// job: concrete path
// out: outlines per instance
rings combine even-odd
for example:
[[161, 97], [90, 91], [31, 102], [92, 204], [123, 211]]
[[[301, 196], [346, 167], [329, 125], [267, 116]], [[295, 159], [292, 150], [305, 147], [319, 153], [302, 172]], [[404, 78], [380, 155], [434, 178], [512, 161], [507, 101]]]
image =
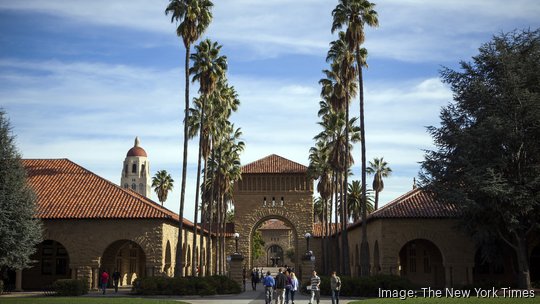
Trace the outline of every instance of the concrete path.
[[[259, 285], [256, 291], [251, 290], [235, 295], [220, 295], [200, 297], [201, 296], [141, 296], [131, 294], [130, 288], [120, 288], [117, 294], [113, 289], [108, 289], [104, 296], [101, 291], [91, 291], [82, 297], [108, 298], [121, 297], [137, 297], [161, 299], [173, 300], [177, 300], [195, 304], [200, 304], [204, 303], [213, 304], [223, 303], [230, 304], [265, 304], [263, 287]], [[0, 296], [0, 303], [2, 297], [39, 297], [44, 296], [43, 292], [12, 292], [14, 293], [5, 294]], [[309, 300], [308, 296], [297, 293], [295, 299], [295, 304], [307, 304]], [[331, 304], [331, 298], [322, 296], [321, 299], [320, 304]], [[354, 300], [342, 298], [340, 302], [344, 304]]]

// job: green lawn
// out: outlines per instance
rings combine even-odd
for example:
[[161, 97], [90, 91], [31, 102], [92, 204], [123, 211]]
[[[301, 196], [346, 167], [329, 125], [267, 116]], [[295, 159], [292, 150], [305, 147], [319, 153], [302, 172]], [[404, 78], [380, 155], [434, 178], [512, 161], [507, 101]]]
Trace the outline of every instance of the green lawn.
[[395, 299], [381, 298], [361, 300], [359, 301], [348, 302], [348, 304], [396, 304], [400, 303], [407, 304], [466, 304], [470, 303], [491, 304], [517, 304], [540, 303], [540, 295], [538, 295], [534, 298], [479, 298], [475, 297], [465, 298], [408, 298], [404, 300], [398, 299], [400, 298]]
[[0, 303], [13, 304], [31, 304], [35, 303], [44, 304], [77, 304], [81, 303], [86, 304], [102, 303], [111, 304], [189, 304], [185, 302], [168, 300], [152, 299], [128, 297], [116, 298], [83, 297], [30, 297], [10, 298], [2, 297], [0, 299]]

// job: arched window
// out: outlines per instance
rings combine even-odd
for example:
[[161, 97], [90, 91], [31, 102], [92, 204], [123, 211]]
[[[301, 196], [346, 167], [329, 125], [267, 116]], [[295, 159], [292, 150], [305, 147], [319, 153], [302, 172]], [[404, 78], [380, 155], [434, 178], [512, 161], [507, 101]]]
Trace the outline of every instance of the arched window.
[[127, 189], [129, 188], [129, 186], [126, 182], [126, 184], [124, 184], [124, 188]]
[[132, 190], [136, 191], [136, 185], [134, 182], [131, 186]]
[[144, 186], [143, 183], [140, 183], [139, 186], [139, 190], [142, 194], [144, 190]]
[[132, 164], [132, 173], [137, 173], [137, 164]]

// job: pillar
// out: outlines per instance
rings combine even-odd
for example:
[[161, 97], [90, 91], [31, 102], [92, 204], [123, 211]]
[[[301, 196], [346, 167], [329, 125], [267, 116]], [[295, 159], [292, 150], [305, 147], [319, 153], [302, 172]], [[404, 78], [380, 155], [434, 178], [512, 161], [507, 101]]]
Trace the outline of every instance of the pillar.
[[231, 254], [227, 259], [229, 262], [229, 277], [233, 280], [237, 282], [240, 286], [243, 286], [243, 276], [244, 258], [242, 254]]
[[99, 289], [99, 277], [100, 273], [99, 272], [99, 268], [92, 268], [92, 281], [91, 286], [92, 290], [96, 290]]
[[300, 276], [301, 282], [302, 283], [309, 281], [311, 277], [313, 269], [314, 271], [315, 269], [315, 256], [310, 254], [306, 254], [302, 256], [301, 267], [301, 272]]
[[15, 291], [23, 291], [22, 288], [22, 269], [17, 269], [16, 272], [16, 278], [15, 287]]

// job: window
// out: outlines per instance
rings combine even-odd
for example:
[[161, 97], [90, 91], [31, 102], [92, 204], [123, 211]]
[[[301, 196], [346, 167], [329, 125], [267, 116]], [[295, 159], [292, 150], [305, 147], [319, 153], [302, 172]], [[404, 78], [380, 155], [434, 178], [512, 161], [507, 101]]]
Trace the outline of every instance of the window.
[[425, 249], [424, 251], [424, 255], [423, 259], [424, 267], [424, 273], [431, 273], [431, 268], [430, 257], [427, 251]]
[[266, 198], [265, 196], [263, 199], [263, 206], [266, 206], [267, 205]]
[[129, 165], [125, 164], [124, 169], [124, 175], [127, 176], [128, 172], [128, 166]]
[[41, 271], [43, 275], [67, 275], [68, 271], [69, 259], [67, 251], [60, 243], [51, 240], [47, 240], [42, 243], [41, 254], [42, 258], [41, 263]]
[[133, 164], [132, 167], [132, 173], [137, 173], [137, 164]]
[[413, 243], [411, 243], [409, 249], [409, 271], [412, 272], [416, 272], [416, 245]]
[[136, 185], [134, 182], [131, 186], [132, 190], [136, 191]]
[[129, 188], [129, 186], [126, 182], [126, 184], [124, 184], [124, 188], [127, 189]]
[[145, 164], [142, 164], [141, 171], [142, 174], [145, 174]]
[[284, 197], [281, 197], [281, 205], [283, 208], [284, 204]]

